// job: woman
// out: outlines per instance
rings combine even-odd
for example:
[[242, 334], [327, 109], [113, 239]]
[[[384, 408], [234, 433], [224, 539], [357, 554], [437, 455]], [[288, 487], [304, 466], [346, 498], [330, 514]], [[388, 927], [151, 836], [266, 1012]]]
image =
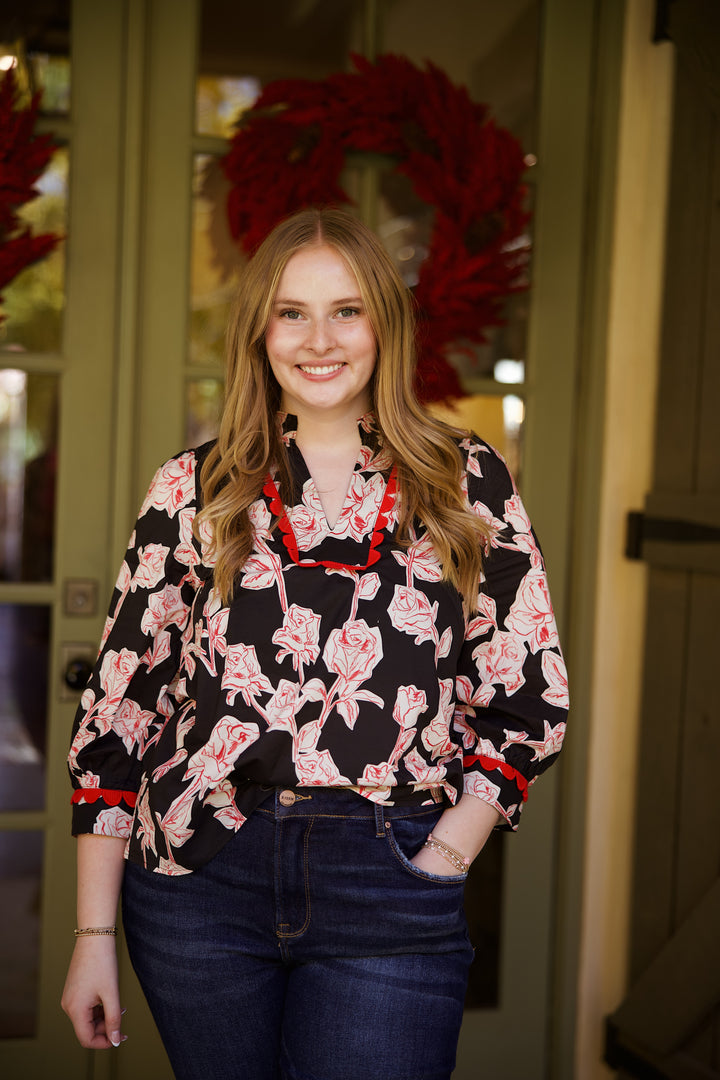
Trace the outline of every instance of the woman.
[[453, 1069], [471, 950], [461, 907], [466, 871], [496, 825], [515, 828], [529, 782], [556, 756], [564, 729], [564, 675], [541, 555], [516, 490], [500, 458], [483, 442], [424, 414], [413, 393], [413, 324], [408, 293], [376, 237], [343, 211], [312, 209], [279, 224], [247, 266], [229, 336], [227, 397], [218, 441], [175, 457], [158, 471], [144, 504], [119, 577], [96, 671], [83, 695], [70, 755], [79, 864], [78, 935], [63, 1002], [83, 1045], [100, 1048], [122, 1041], [113, 930], [120, 888], [128, 948], [178, 1078], [446, 1079]]

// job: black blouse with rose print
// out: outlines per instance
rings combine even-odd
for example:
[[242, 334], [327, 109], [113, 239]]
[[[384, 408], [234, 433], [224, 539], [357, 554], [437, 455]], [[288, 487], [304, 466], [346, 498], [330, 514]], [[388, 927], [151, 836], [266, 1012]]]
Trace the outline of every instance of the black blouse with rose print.
[[340, 517], [330, 530], [316, 488], [295, 441], [296, 418], [283, 416], [283, 432], [299, 497], [293, 507], [282, 506], [272, 476], [249, 511], [255, 530], [255, 548], [240, 574], [230, 606], [223, 606], [214, 589], [206, 537], [195, 538], [192, 525], [199, 505], [199, 467], [210, 445], [175, 456], [158, 470], [143, 504], [116, 585], [97, 663], [77, 711], [69, 759], [73, 787], [73, 832], [127, 837], [126, 857], [159, 873], [185, 874], [208, 862], [267, 795], [267, 786], [345, 786], [377, 802], [455, 801], [464, 790], [493, 805], [507, 826], [515, 829], [530, 784], [557, 756], [565, 729], [567, 686], [542, 556], [517, 490], [500, 456], [475, 435], [461, 441], [469, 506], [496, 530], [485, 559], [478, 612], [466, 620], [458, 592], [441, 580], [441, 568], [421, 527], [409, 548], [396, 543], [395, 475], [369, 413], [358, 421], [362, 444]]

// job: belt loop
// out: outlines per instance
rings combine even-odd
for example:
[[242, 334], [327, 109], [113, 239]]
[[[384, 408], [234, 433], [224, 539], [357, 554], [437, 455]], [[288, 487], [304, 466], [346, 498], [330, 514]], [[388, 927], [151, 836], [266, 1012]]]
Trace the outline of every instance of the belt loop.
[[381, 837], [385, 835], [384, 808], [381, 804], [375, 802], [375, 813], [376, 833], [376, 837]]

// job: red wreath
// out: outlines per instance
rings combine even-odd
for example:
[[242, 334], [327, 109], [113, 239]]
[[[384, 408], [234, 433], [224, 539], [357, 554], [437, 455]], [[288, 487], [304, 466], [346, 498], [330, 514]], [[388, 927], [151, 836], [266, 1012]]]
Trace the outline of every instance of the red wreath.
[[52, 136], [37, 136], [33, 133], [41, 96], [36, 94], [27, 108], [18, 108], [18, 92], [13, 68], [5, 72], [0, 83], [0, 291], [23, 269], [47, 255], [59, 241], [59, 237], [49, 233], [33, 236], [29, 227], [24, 227], [17, 213], [20, 207], [38, 196], [35, 184], [48, 165], [53, 153]]
[[351, 202], [338, 183], [347, 151], [387, 154], [397, 161], [396, 170], [409, 178], [418, 197], [436, 211], [428, 255], [422, 265], [415, 293], [419, 315], [418, 388], [424, 401], [436, 401], [464, 395], [456, 373], [444, 356], [447, 349], [485, 343], [487, 328], [502, 324], [503, 299], [526, 286], [527, 244], [523, 236], [530, 215], [524, 210], [523, 152], [517, 140], [489, 118], [486, 106], [472, 102], [465, 88], [453, 85], [444, 72], [429, 63], [424, 71], [401, 56], [383, 55], [374, 63], [354, 54], [355, 72], [335, 74], [324, 80], [279, 80], [268, 85], [253, 108], [244, 113], [222, 165], [232, 185], [227, 203], [231, 232], [250, 254], [281, 219], [303, 207]]

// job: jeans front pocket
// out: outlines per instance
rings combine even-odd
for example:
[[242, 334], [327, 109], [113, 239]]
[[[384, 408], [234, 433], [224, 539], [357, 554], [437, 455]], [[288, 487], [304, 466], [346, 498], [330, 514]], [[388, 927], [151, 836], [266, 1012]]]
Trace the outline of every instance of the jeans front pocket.
[[441, 810], [431, 814], [421, 814], [414, 816], [393, 818], [386, 822], [385, 836], [391, 852], [404, 871], [419, 879], [447, 886], [463, 885], [467, 879], [467, 873], [457, 874], [434, 874], [417, 867], [411, 860], [422, 847], [440, 817]]

